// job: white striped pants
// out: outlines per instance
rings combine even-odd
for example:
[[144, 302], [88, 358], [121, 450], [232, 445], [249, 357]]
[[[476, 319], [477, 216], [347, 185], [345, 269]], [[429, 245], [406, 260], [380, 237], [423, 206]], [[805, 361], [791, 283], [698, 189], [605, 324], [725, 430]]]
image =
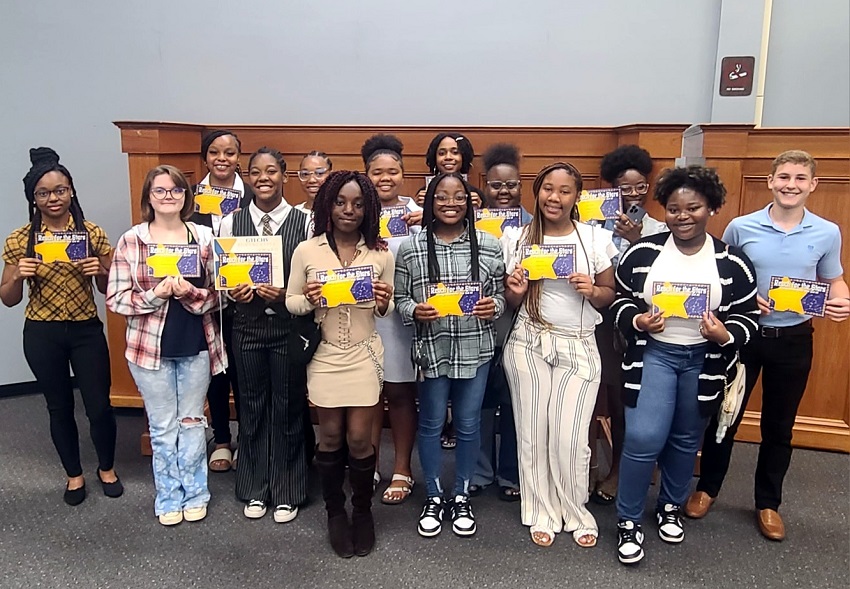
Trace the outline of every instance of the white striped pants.
[[586, 509], [590, 455], [588, 432], [596, 400], [601, 374], [601, 362], [593, 333], [582, 337], [555, 329], [545, 330], [527, 320], [519, 320], [505, 345], [503, 363], [512, 397], [518, 441], [522, 523], [555, 532], [598, 533], [595, 517]]

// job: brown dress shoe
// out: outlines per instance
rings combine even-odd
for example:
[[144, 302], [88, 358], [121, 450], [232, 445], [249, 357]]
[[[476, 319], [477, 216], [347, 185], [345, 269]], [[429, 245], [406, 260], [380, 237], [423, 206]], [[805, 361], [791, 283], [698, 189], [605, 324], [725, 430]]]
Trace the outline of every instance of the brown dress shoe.
[[689, 498], [684, 507], [684, 514], [688, 517], [694, 519], [700, 519], [706, 516], [711, 506], [717, 498], [710, 497], [706, 492], [700, 491], [695, 491]]
[[770, 540], [777, 541], [782, 541], [785, 537], [785, 529], [783, 521], [780, 515], [777, 511], [770, 509], [757, 510], [757, 516], [759, 528], [763, 536]]

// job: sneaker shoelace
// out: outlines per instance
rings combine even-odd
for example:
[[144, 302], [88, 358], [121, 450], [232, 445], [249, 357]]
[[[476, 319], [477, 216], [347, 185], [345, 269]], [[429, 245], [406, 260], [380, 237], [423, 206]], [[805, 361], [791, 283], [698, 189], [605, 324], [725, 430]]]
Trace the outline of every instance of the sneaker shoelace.
[[422, 519], [429, 517], [439, 520], [440, 519], [440, 513], [442, 509], [442, 503], [431, 499], [425, 505], [422, 513], [421, 518]]
[[453, 519], [464, 518], [468, 518], [472, 517], [472, 508], [467, 497], [459, 496], [454, 499], [452, 507]]
[[619, 544], [622, 546], [628, 543], [639, 544], [637, 537], [638, 533], [641, 532], [641, 528], [632, 522], [618, 522], [618, 528], [620, 536], [620, 540]]
[[668, 504], [664, 506], [663, 510], [658, 512], [658, 515], [661, 520], [658, 527], [663, 527], [671, 524], [681, 529], [683, 525], [680, 515], [680, 507]]

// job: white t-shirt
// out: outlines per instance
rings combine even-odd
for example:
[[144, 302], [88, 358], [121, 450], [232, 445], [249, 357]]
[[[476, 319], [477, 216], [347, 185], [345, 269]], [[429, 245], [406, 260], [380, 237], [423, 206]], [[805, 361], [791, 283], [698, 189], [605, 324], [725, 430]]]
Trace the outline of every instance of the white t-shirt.
[[[722, 296], [722, 288], [715, 258], [714, 243], [711, 237], [707, 235], [703, 247], [694, 255], [685, 255], [676, 246], [671, 234], [649, 271], [644, 287], [643, 298], [652, 309], [652, 282], [677, 282], [710, 284], [709, 309], [713, 311], [719, 307]], [[669, 317], [665, 319], [663, 332], [648, 334], [656, 340], [677, 345], [694, 345], [708, 341], [699, 333], [700, 320]]]
[[[601, 322], [601, 316], [587, 299], [578, 293], [566, 279], [544, 279], [540, 303], [541, 318], [558, 328], [585, 334], [593, 331], [596, 325]], [[612, 266], [612, 258], [618, 254], [612, 240], [612, 232], [599, 227], [592, 227], [586, 224], [577, 222], [575, 231], [566, 236], [544, 236], [543, 243], [557, 245], [574, 244], [576, 253], [576, 272], [594, 277]], [[505, 268], [512, 272], [521, 259], [521, 247], [513, 238], [516, 234], [512, 232], [506, 239], [503, 234], [503, 244], [506, 257], [511, 256]], [[519, 315], [526, 318], [524, 306]]]

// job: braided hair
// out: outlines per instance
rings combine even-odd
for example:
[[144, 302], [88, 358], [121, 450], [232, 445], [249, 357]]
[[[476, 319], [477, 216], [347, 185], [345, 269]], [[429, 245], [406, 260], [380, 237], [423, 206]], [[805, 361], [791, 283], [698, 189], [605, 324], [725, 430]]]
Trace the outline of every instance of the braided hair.
[[[35, 201], [35, 188], [41, 178], [49, 172], [59, 172], [67, 178], [71, 192], [69, 211], [76, 231], [84, 231], [88, 232], [83, 211], [79, 203], [72, 176], [66, 167], [59, 162], [60, 157], [54, 150], [48, 147], [30, 148], [30, 155], [31, 167], [23, 179], [25, 196], [28, 203], [28, 214], [30, 225], [26, 250], [26, 257], [31, 258], [35, 256], [34, 249], [37, 233], [41, 231], [42, 223], [42, 214]], [[32, 293], [37, 296], [40, 290], [39, 279], [35, 276], [30, 284]], [[89, 235], [89, 242], [87, 255], [91, 256], [91, 235]]]
[[468, 174], [474, 158], [474, 150], [472, 144], [463, 134], [455, 132], [443, 132], [436, 135], [430, 143], [426, 153], [426, 164], [433, 175], [440, 173], [437, 167], [437, 153], [439, 145], [445, 138], [451, 138], [455, 140], [458, 146], [458, 150], [462, 159], [460, 169], [460, 174]]
[[333, 164], [330, 158], [325, 152], [317, 150], [313, 150], [308, 153], [304, 155], [301, 161], [301, 166], [308, 157], [317, 157], [321, 158], [325, 160], [328, 171], [331, 171], [333, 168]]
[[[533, 183], [533, 191], [535, 203], [532, 221], [523, 232], [522, 241], [524, 245], [538, 245], [543, 243], [545, 220], [539, 202], [539, 193], [547, 176], [558, 170], [563, 170], [576, 181], [576, 200], [581, 192], [583, 187], [582, 175], [574, 165], [564, 162], [557, 162], [544, 167], [538, 174]], [[549, 325], [541, 316], [540, 303], [543, 285], [541, 280], [530, 281], [525, 298], [526, 310], [534, 322], [544, 325]], [[574, 222], [579, 219], [577, 206], [575, 204], [570, 212], [570, 217]]]
[[433, 179], [426, 190], [422, 225], [426, 234], [429, 282], [434, 283], [440, 282], [440, 268], [436, 253], [433, 230], [433, 226], [435, 219], [434, 212], [435, 194], [440, 183], [447, 178], [454, 178], [460, 181], [466, 194], [466, 212], [465, 219], [468, 229], [471, 253], [471, 264], [472, 280], [476, 282], [480, 281], [479, 252], [477, 234], [475, 227], [475, 212], [472, 201], [470, 186], [459, 173], [440, 173]]
[[365, 141], [361, 149], [361, 154], [367, 173], [371, 164], [379, 155], [388, 155], [397, 161], [403, 172], [403, 166], [402, 153], [404, 146], [400, 139], [394, 135], [386, 134], [375, 134]]
[[365, 174], [359, 172], [340, 170], [331, 173], [319, 189], [313, 206], [314, 222], [315, 227], [314, 236], [326, 235], [331, 248], [338, 256], [338, 251], [334, 236], [333, 228], [332, 211], [342, 187], [351, 182], [355, 182], [359, 187], [363, 196], [364, 216], [359, 229], [368, 248], [374, 250], [387, 250], [387, 243], [379, 237], [380, 227], [380, 203], [375, 187]]

